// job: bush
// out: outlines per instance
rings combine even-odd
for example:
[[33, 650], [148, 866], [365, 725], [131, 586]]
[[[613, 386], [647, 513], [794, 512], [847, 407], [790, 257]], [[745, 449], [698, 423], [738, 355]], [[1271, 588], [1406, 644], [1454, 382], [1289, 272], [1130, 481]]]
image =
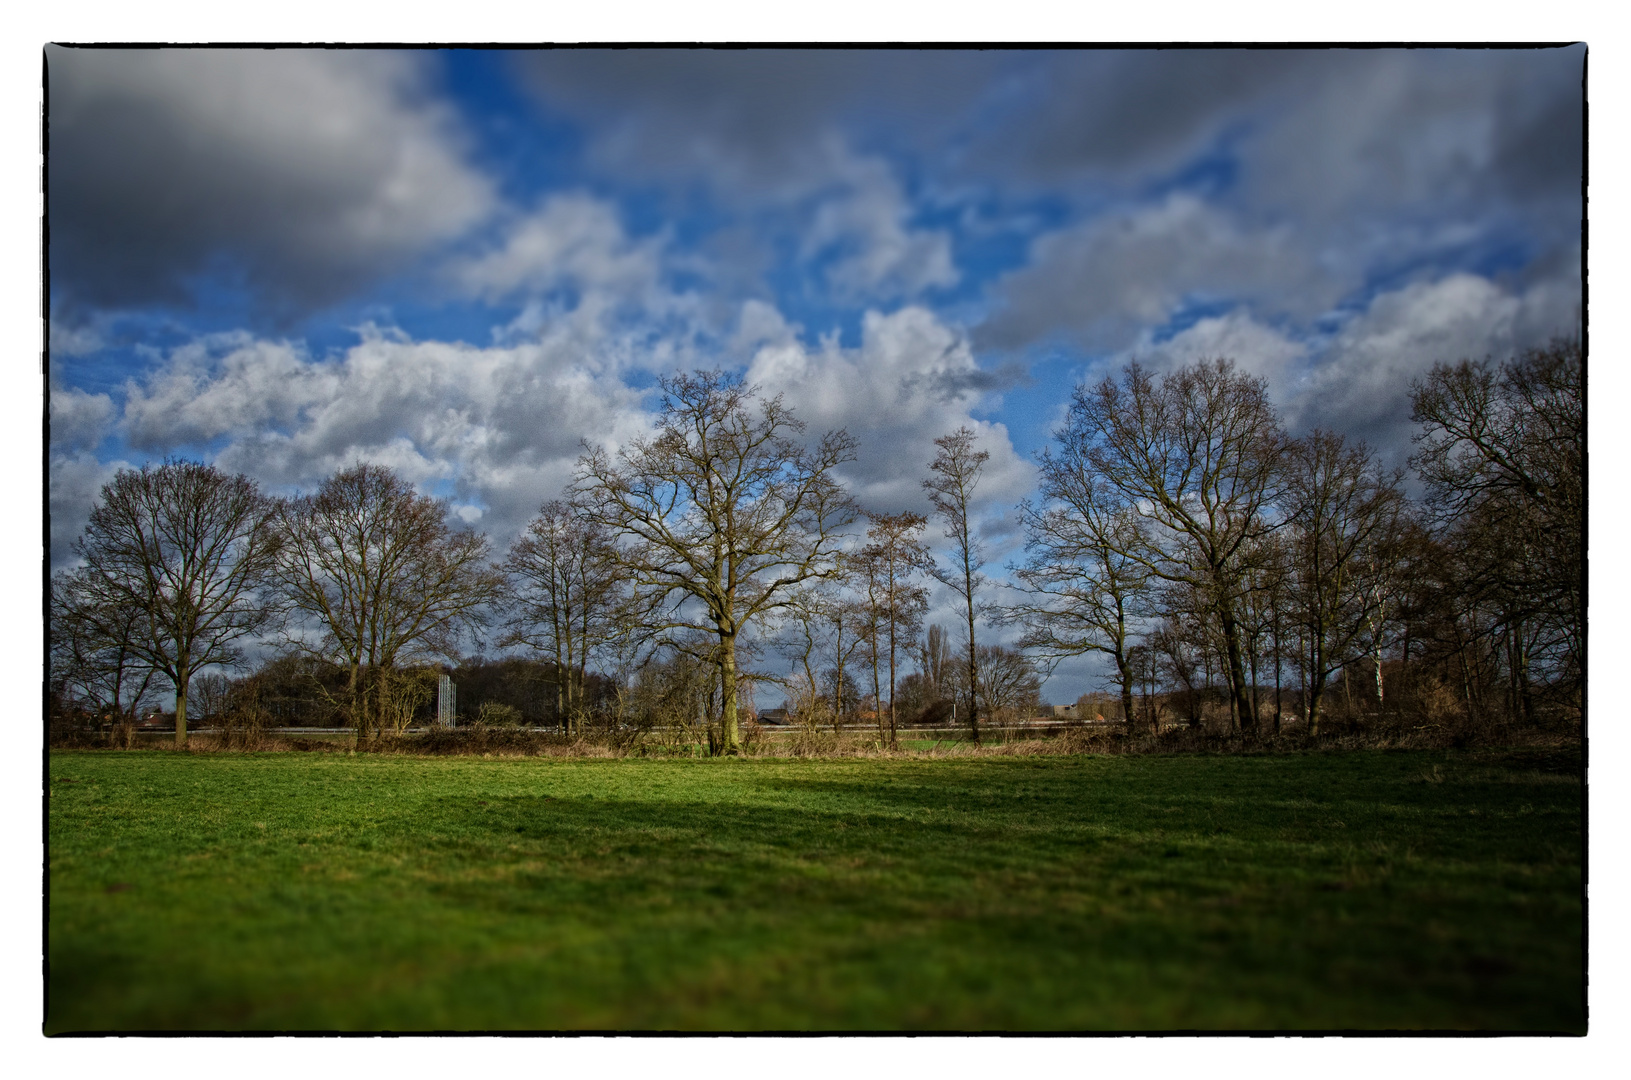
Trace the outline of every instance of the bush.
[[514, 706], [497, 702], [486, 702], [479, 707], [476, 720], [477, 724], [486, 727], [520, 727], [523, 718], [521, 711]]

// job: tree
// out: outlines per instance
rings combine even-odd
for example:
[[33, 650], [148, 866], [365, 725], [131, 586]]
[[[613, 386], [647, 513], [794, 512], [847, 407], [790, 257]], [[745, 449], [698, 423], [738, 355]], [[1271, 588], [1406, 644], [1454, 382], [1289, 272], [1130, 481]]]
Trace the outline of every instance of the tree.
[[945, 526], [945, 535], [953, 544], [951, 556], [946, 565], [935, 564], [932, 575], [964, 599], [967, 619], [968, 648], [965, 684], [973, 741], [980, 742], [975, 691], [978, 681], [975, 631], [977, 590], [986, 580], [979, 570], [984, 564], [983, 546], [972, 528], [971, 505], [990, 452], [975, 449], [976, 432], [966, 426], [934, 441], [939, 451], [929, 467], [933, 475], [921, 483]]
[[1057, 433], [1059, 454], [1045, 450], [1040, 459], [1042, 506], [1022, 505], [1028, 562], [1014, 572], [1030, 599], [1009, 609], [1004, 616], [1026, 628], [1019, 646], [1055, 659], [1095, 652], [1108, 656], [1114, 664], [1126, 724], [1131, 731], [1136, 721], [1132, 695], [1137, 676], [1130, 657], [1136, 622], [1146, 615], [1152, 558], [1141, 518], [1120, 492], [1097, 476], [1087, 458], [1086, 433], [1068, 426]]
[[82, 611], [140, 613], [119, 632], [130, 649], [145, 663], [170, 678], [176, 697], [176, 744], [186, 745], [187, 691], [193, 674], [210, 666], [235, 664], [240, 658], [238, 643], [264, 629], [273, 614], [262, 593], [275, 562], [277, 544], [271, 525], [277, 506], [246, 477], [226, 474], [200, 463], [168, 459], [162, 466], [120, 471], [103, 489], [85, 531], [73, 548], [85, 565], [79, 582]]
[[1019, 714], [1036, 707], [1039, 701], [1041, 680], [1033, 664], [1023, 652], [996, 644], [978, 646], [975, 691], [977, 698], [992, 722], [1023, 717]]
[[1287, 460], [1287, 500], [1292, 528], [1289, 540], [1294, 571], [1291, 597], [1293, 621], [1305, 632], [1310, 686], [1306, 705], [1310, 733], [1318, 732], [1320, 702], [1329, 676], [1355, 659], [1391, 593], [1387, 580], [1405, 509], [1399, 476], [1384, 474], [1364, 443], [1349, 448], [1341, 435], [1317, 430], [1295, 444]]
[[502, 644], [522, 644], [554, 660], [556, 675], [556, 714], [563, 722], [581, 727], [586, 714], [585, 682], [589, 661], [620, 633], [619, 616], [627, 598], [627, 590], [618, 569], [616, 548], [610, 533], [567, 503], [557, 500], [546, 503], [509, 550], [504, 566], [511, 588], [512, 614], [508, 622], [509, 631]]
[[389, 468], [365, 463], [329, 477], [315, 494], [288, 502], [279, 521], [283, 545], [278, 570], [291, 605], [314, 621], [320, 638], [296, 642], [312, 655], [332, 659], [348, 670], [344, 707], [362, 745], [392, 725], [393, 677], [398, 663], [456, 657], [461, 636], [484, 623], [484, 606], [501, 594], [502, 576], [488, 565], [488, 539], [469, 529], [450, 526], [445, 502], [418, 494]]
[[822, 650], [825, 646], [825, 624], [821, 613], [826, 600], [819, 588], [807, 585], [795, 591], [781, 611], [781, 631], [775, 643], [778, 652], [793, 665], [791, 672], [783, 681], [789, 715], [811, 730], [819, 726], [827, 707], [819, 674]]
[[[897, 717], [894, 687], [897, 680], [897, 635], [908, 638], [915, 636], [927, 606], [927, 591], [912, 579], [933, 565], [927, 548], [920, 538], [927, 521], [921, 514], [905, 513], [893, 515], [869, 514], [868, 542], [854, 559], [856, 573], [865, 591], [874, 698], [881, 735], [883, 719], [882, 685], [891, 688], [888, 713], [890, 745], [896, 744]], [[887, 637], [888, 681], [885, 685], [880, 679], [884, 641]]]
[[613, 456], [597, 447], [580, 456], [575, 486], [588, 516], [628, 541], [617, 548], [618, 563], [636, 588], [668, 606], [661, 627], [668, 631], [701, 630], [713, 636], [721, 681], [723, 752], [735, 755], [741, 746], [737, 712], [737, 646], [752, 622], [786, 605], [798, 585], [835, 574], [840, 531], [854, 520], [853, 504], [834, 474], [837, 467], [853, 457], [854, 442], [844, 431], [829, 432], [812, 448], [793, 440], [805, 430], [778, 396], [751, 407], [759, 392], [734, 376], [712, 371], [661, 379], [662, 401], [656, 432]]
[[130, 603], [98, 602], [85, 568], [55, 573], [50, 582], [49, 607], [50, 664], [53, 685], [80, 687], [91, 709], [117, 723], [135, 724], [138, 709], [154, 678], [155, 669], [144, 661], [134, 644], [144, 619], [143, 609]]
[[1526, 713], [1530, 711], [1529, 665], [1537, 659], [1547, 662], [1559, 684], [1575, 699], [1584, 685], [1586, 615], [1584, 597], [1585, 554], [1584, 413], [1583, 354], [1579, 340], [1559, 339], [1498, 366], [1489, 362], [1440, 365], [1412, 387], [1413, 419], [1423, 425], [1413, 463], [1425, 485], [1442, 534], [1455, 536], [1456, 546], [1480, 549], [1460, 587], [1467, 597], [1495, 609], [1493, 629], [1508, 639], [1512, 677]]
[[950, 648], [944, 628], [938, 624], [928, 627], [921, 645], [920, 667], [930, 695], [936, 697], [947, 696], [953, 683]]
[[1066, 423], [1093, 470], [1137, 510], [1153, 540], [1145, 564], [1155, 576], [1194, 587], [1220, 631], [1229, 683], [1232, 724], [1237, 731], [1249, 708], [1238, 608], [1245, 575], [1245, 560], [1256, 544], [1280, 523], [1272, 516], [1286, 443], [1263, 380], [1238, 373], [1230, 360], [1200, 362], [1156, 379], [1136, 363], [1128, 365], [1119, 381], [1108, 377], [1096, 386], [1077, 386]]
[[865, 630], [867, 615], [865, 608], [851, 597], [835, 595], [828, 597], [819, 610], [819, 616], [824, 624], [833, 664], [822, 675], [821, 685], [831, 694], [833, 727], [836, 734], [846, 715], [859, 708], [859, 692], [853, 675], [848, 669], [850, 661], [866, 642]]

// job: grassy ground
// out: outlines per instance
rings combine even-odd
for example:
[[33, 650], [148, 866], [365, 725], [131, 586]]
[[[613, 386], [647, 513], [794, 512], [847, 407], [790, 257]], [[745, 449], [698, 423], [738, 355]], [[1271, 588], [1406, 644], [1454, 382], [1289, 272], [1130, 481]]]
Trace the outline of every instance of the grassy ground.
[[51, 755], [48, 1032], [145, 1029], [1029, 1029], [1434, 1028], [1583, 1030], [1580, 789], [1577, 755], [1402, 752], [1298, 756], [676, 761], [64, 752]]

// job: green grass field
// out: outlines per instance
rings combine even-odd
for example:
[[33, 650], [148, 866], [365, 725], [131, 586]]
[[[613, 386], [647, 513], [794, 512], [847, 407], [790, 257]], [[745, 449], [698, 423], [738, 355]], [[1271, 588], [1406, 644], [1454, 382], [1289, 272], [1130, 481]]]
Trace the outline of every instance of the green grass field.
[[51, 754], [47, 1032], [153, 1029], [1473, 1029], [1583, 1031], [1580, 788], [1577, 754], [1380, 752], [1266, 757], [1182, 756], [700, 761], [426, 758], [304, 753], [186, 755], [148, 751]]

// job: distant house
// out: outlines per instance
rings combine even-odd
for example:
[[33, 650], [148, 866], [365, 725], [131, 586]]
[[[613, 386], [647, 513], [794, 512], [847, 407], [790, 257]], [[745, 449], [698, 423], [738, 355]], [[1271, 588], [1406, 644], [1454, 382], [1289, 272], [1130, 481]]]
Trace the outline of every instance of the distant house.
[[1042, 706], [1039, 712], [1040, 716], [1058, 719], [1074, 720], [1079, 718], [1079, 712], [1077, 704], [1069, 705], [1054, 705]]
[[773, 708], [760, 711], [757, 716], [758, 722], [771, 725], [783, 725], [788, 723], [788, 714], [786, 708]]

